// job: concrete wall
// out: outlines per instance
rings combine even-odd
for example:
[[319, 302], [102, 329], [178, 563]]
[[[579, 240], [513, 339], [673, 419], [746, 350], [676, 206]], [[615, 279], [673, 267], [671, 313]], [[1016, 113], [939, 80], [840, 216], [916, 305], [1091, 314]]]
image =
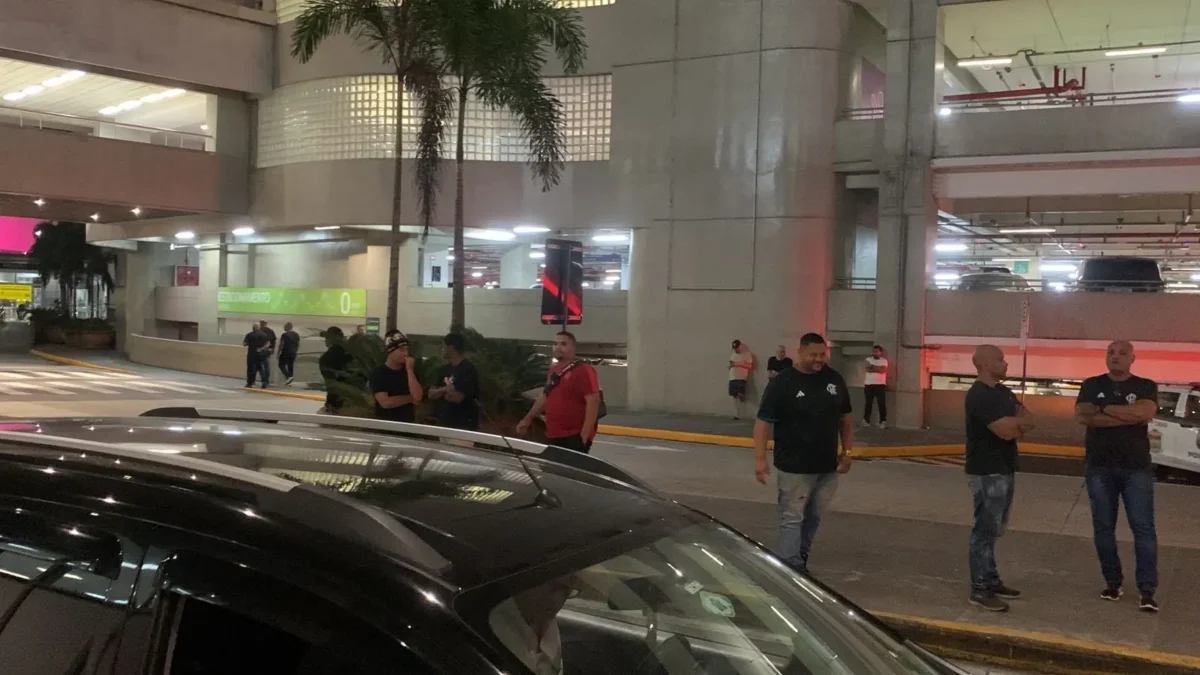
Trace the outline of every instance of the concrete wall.
[[[955, 338], [948, 336], [927, 336], [925, 355], [928, 372], [937, 374], [974, 375], [975, 370], [970, 361], [975, 345], [987, 342], [996, 344], [1004, 350], [1009, 366], [1009, 377], [1019, 378], [1025, 366], [1029, 378], [1079, 380], [1105, 372], [1105, 353], [1109, 340], [1029, 340], [1026, 367], [1016, 338]], [[1162, 383], [1185, 384], [1200, 381], [1200, 346], [1192, 344], [1138, 341], [1134, 343], [1137, 357], [1133, 369], [1135, 373]]]
[[242, 378], [246, 376], [246, 349], [240, 346], [164, 339], [137, 334], [127, 336], [126, 352], [131, 361], [150, 366], [225, 377]]
[[868, 169], [875, 166], [881, 149], [883, 124], [883, 120], [839, 120], [834, 126], [833, 132], [835, 137], [836, 163], [839, 170], [843, 171]]
[[[559, 327], [541, 325], [539, 317], [542, 290], [538, 289], [486, 289], [466, 288], [466, 307], [467, 325], [490, 337], [550, 342]], [[626, 291], [588, 290], [584, 300], [584, 322], [570, 329], [580, 341], [591, 344], [625, 344], [627, 337]], [[451, 290], [434, 288], [409, 288], [399, 310], [400, 328], [408, 333], [435, 335], [444, 333], [449, 326]]]
[[[1084, 428], [1074, 420], [1075, 397], [1030, 395], [1024, 398], [1024, 404], [1038, 419], [1038, 428], [1025, 438], [1025, 442], [1052, 442], [1056, 444], [1083, 445]], [[934, 429], [961, 431], [964, 427], [965, 391], [949, 390], [928, 390], [924, 392], [925, 402], [925, 424]]]
[[871, 340], [874, 329], [875, 307], [875, 291], [867, 290], [830, 290], [828, 296], [827, 310], [828, 314], [826, 329], [832, 339], [851, 339], [858, 338]]
[[11, 57], [192, 89], [225, 90], [264, 94], [271, 89], [274, 51], [274, 14], [245, 8], [232, 3], [213, 0], [0, 0], [0, 46]]
[[1200, 119], [1195, 109], [1172, 101], [1153, 104], [1043, 109], [1019, 111], [964, 113], [937, 118], [935, 157], [952, 157], [1037, 154], [1182, 148], [1200, 146]]

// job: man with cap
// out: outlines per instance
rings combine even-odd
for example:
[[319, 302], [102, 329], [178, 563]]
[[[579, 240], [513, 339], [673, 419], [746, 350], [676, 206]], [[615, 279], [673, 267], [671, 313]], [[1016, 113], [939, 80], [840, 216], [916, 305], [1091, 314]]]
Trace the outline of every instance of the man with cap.
[[383, 420], [412, 423], [416, 421], [415, 414], [415, 406], [423, 399], [423, 390], [417, 379], [414, 368], [414, 358], [410, 355], [408, 337], [396, 330], [385, 337], [386, 361], [371, 374], [369, 383], [375, 402], [375, 418]]
[[336, 326], [331, 326], [328, 330], [322, 331], [321, 335], [325, 340], [327, 350], [318, 358], [318, 366], [326, 385], [326, 403], [321, 412], [333, 414], [340, 410], [344, 402], [341, 395], [335, 390], [336, 383], [345, 381], [347, 369], [354, 359], [346, 347], [346, 340], [343, 330]]

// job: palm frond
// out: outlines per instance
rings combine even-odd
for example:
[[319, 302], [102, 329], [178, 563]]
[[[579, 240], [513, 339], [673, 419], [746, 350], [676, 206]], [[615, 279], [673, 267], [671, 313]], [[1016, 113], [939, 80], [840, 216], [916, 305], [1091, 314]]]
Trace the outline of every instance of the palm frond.
[[422, 237], [427, 237], [431, 227], [436, 207], [440, 183], [439, 179], [446, 122], [451, 118], [455, 108], [454, 89], [444, 86], [437, 63], [430, 58], [411, 68], [406, 79], [409, 90], [416, 99], [420, 110], [421, 125], [417, 139], [415, 175], [421, 221], [423, 229]]
[[308, 62], [315, 54], [321, 43], [334, 35], [343, 34], [352, 36], [366, 49], [383, 51], [384, 61], [393, 62], [397, 57], [394, 47], [396, 41], [392, 25], [387, 19], [384, 8], [378, 0], [309, 0], [304, 10], [297, 18], [294, 25], [291, 43], [291, 55], [303, 63]]

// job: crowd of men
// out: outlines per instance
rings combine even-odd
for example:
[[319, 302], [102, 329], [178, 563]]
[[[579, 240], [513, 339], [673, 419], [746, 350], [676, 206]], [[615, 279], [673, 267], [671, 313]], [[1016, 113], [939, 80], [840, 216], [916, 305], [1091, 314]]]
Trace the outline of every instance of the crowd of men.
[[[773, 470], [776, 475], [779, 549], [786, 564], [805, 572], [821, 518], [834, 498], [841, 475], [851, 471], [855, 428], [848, 388], [842, 376], [827, 365], [828, 346], [822, 335], [803, 335], [794, 362], [782, 346], [771, 364], [754, 427], [754, 471], [757, 482], [765, 484]], [[1123, 501], [1134, 541], [1139, 609], [1157, 613], [1157, 543], [1154, 518], [1154, 477], [1151, 462], [1148, 424], [1157, 412], [1157, 384], [1130, 372], [1136, 355], [1131, 343], [1117, 340], [1107, 347], [1105, 372], [1083, 382], [1077, 401], [1076, 420], [1087, 427], [1085, 445], [1086, 486], [1092, 514], [1094, 541], [1104, 585], [1099, 597], [1110, 602], [1122, 599], [1125, 581], [1115, 535], [1119, 506]], [[971, 604], [990, 611], [1005, 612], [1022, 593], [1003, 582], [995, 561], [996, 544], [1007, 528], [1014, 499], [1020, 440], [1037, 426], [1036, 418], [1004, 383], [1008, 366], [1001, 348], [982, 344], [972, 354], [977, 376], [965, 399], [966, 471], [975, 519], [967, 545]], [[886, 384], [887, 361], [877, 345], [867, 363], [868, 387]], [[867, 391], [867, 424], [870, 420], [871, 402], [880, 403], [880, 427], [887, 421], [882, 391]], [[748, 349], [735, 340], [731, 369]], [[768, 442], [774, 440], [773, 462], [768, 460]]]

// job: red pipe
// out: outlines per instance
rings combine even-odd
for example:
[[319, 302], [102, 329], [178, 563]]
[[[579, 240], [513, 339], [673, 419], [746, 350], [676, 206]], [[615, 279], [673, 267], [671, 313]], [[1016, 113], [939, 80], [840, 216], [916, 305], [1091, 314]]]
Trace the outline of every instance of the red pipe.
[[1013, 99], [1047, 96], [1059, 96], [1065, 94], [1077, 94], [1085, 90], [1086, 74], [1086, 67], [1083, 71], [1084, 83], [1074, 79], [1063, 81], [1066, 73], [1060, 74], [1060, 68], [1055, 66], [1055, 83], [1053, 87], [1044, 87], [1033, 89], [993, 92], [984, 92], [945, 96], [942, 101], [947, 103]]

